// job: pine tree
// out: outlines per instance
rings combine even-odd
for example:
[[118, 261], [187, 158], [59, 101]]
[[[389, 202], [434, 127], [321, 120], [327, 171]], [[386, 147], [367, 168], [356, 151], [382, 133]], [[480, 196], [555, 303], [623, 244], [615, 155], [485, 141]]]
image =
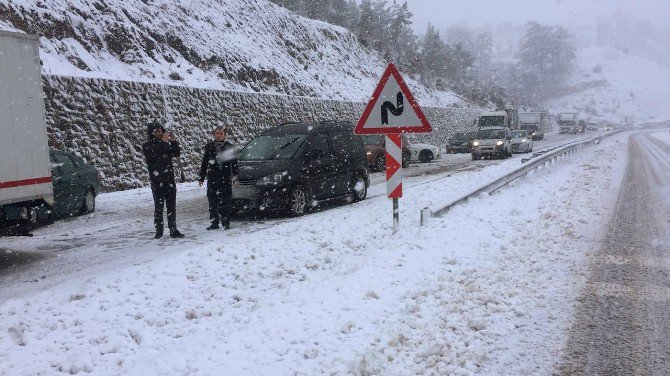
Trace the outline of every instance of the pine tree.
[[420, 61], [421, 65], [420, 71], [426, 83], [434, 83], [441, 82], [446, 76], [447, 47], [445, 43], [441, 38], [438, 32], [432, 24], [429, 24], [421, 43]]
[[389, 30], [390, 34], [386, 36], [388, 46], [389, 58], [392, 62], [396, 62], [402, 69], [417, 73], [418, 67], [413, 64], [416, 60], [414, 58], [416, 53], [417, 47], [416, 37], [411, 29], [412, 19], [413, 15], [410, 11], [406, 1], [400, 6], [394, 5], [391, 9], [391, 20]]
[[523, 80], [522, 82], [527, 92], [540, 97], [545, 97], [552, 94], [555, 90], [564, 84], [573, 67], [575, 58], [575, 48], [570, 40], [570, 36], [564, 28], [555, 26], [544, 26], [535, 22], [528, 24], [528, 30], [521, 41], [519, 57]]

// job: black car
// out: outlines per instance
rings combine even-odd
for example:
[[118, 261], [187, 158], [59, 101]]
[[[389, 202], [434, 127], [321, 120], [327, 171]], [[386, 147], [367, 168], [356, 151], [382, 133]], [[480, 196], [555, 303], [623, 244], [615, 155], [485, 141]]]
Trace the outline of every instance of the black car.
[[100, 192], [101, 187], [98, 170], [73, 153], [62, 151], [50, 150], [51, 167], [54, 197], [54, 217], [57, 218], [66, 216], [77, 213], [83, 214], [95, 211], [95, 198]]
[[472, 144], [476, 137], [476, 132], [456, 132], [453, 136], [449, 138], [447, 143], [446, 148], [447, 153], [468, 153], [472, 152]]
[[356, 201], [363, 200], [366, 196], [369, 183], [366, 154], [361, 137], [353, 134], [353, 124], [346, 122], [322, 122], [318, 123], [293, 123], [277, 126], [266, 130], [249, 142], [239, 153], [239, 185], [233, 187], [233, 209], [287, 210], [290, 215], [301, 215], [319, 202], [350, 196]]

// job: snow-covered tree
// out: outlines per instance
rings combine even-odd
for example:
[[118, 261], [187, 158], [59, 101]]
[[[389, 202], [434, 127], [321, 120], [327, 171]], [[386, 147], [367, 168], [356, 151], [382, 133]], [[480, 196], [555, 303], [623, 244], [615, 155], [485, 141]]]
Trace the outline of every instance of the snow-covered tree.
[[433, 82], [438, 86], [442, 86], [446, 75], [447, 46], [440, 36], [439, 31], [430, 23], [421, 42], [421, 51], [419, 55], [421, 63], [421, 73], [425, 82], [429, 84]]
[[535, 96], [544, 97], [553, 93], [565, 83], [574, 65], [575, 59], [575, 48], [568, 33], [564, 28], [557, 26], [546, 26], [533, 22], [528, 24], [527, 31], [521, 41], [519, 57], [519, 61], [523, 80], [521, 84], [525, 91]]

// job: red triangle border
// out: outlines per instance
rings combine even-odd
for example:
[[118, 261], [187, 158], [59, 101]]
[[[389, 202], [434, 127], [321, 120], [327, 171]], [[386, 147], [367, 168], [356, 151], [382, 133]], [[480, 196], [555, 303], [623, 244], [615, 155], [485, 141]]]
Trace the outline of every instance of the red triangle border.
[[[362, 135], [371, 134], [418, 133], [428, 133], [432, 132], [432, 128], [410, 91], [395, 65], [391, 63], [386, 69], [375, 90], [372, 97], [357, 124], [354, 133]], [[395, 78], [402, 92], [409, 104], [415, 112], [421, 123], [420, 128], [415, 125], [410, 126], [396, 127], [363, 128], [367, 121], [387, 82], [391, 75]]]

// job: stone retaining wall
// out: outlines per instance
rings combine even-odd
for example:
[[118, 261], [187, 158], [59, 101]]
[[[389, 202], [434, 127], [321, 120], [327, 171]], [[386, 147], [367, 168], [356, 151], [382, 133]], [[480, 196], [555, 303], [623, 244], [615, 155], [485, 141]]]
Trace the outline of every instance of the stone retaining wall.
[[[52, 148], [72, 150], [101, 170], [104, 190], [110, 191], [144, 186], [149, 182], [141, 147], [146, 138], [145, 124], [154, 120], [172, 126], [182, 145], [181, 164], [188, 180], [196, 180], [203, 146], [210, 138], [214, 125], [231, 124], [230, 139], [238, 145], [243, 145], [265, 128], [286, 121], [315, 121], [331, 119], [340, 119], [357, 122], [366, 104], [360, 103], [278, 95], [211, 90], [146, 83], [47, 75], [43, 77], [49, 142]], [[433, 134], [412, 136], [412, 140], [428, 142], [444, 147], [447, 137], [457, 131], [472, 129], [472, 120], [480, 110], [469, 108], [446, 108], [424, 107], [423, 111], [435, 130]]]

